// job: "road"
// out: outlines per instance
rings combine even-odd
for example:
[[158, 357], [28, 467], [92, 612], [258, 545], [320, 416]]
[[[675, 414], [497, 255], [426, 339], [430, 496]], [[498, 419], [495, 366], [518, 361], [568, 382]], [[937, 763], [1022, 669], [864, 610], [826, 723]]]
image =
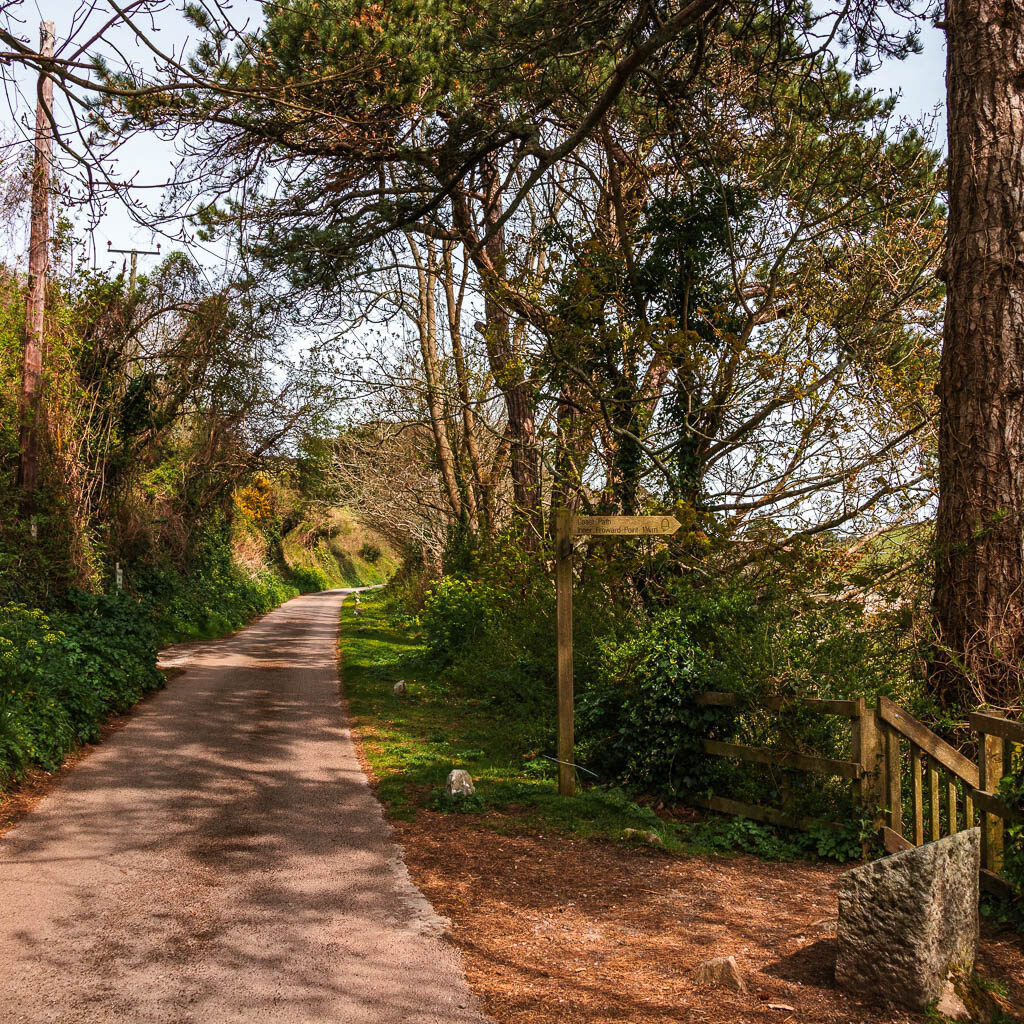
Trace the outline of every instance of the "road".
[[173, 1022], [177, 1024], [337, 1023], [484, 1024], [466, 984], [457, 952], [442, 938], [444, 924], [412, 883], [359, 764], [340, 708], [335, 650], [341, 590], [294, 599], [235, 636], [172, 652], [184, 669], [88, 758], [16, 828], [0, 839], [0, 1020], [1, 1024]]

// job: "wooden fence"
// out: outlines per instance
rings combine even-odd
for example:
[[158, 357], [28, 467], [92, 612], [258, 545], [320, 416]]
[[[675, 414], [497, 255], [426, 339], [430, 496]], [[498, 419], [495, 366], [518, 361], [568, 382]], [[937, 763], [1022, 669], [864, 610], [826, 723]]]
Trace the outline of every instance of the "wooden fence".
[[[982, 839], [982, 882], [990, 891], [1005, 892], [1008, 886], [1000, 877], [1005, 829], [1009, 823], [1024, 821], [1020, 810], [1007, 806], [997, 795], [999, 780], [1011, 764], [1013, 745], [1024, 744], [1024, 724], [990, 714], [970, 714], [969, 725], [977, 735], [978, 764], [956, 749], [885, 697], [880, 697], [876, 707], [869, 707], [864, 699], [838, 700], [775, 697], [761, 700], [759, 707], [773, 712], [796, 708], [816, 714], [840, 716], [850, 721], [849, 760], [705, 739], [705, 754], [850, 780], [856, 801], [877, 818], [886, 849], [892, 853], [980, 824]], [[807, 828], [815, 820], [793, 814], [790, 808], [765, 807], [716, 795], [694, 803], [708, 809], [790, 827]], [[746, 698], [736, 693], [708, 692], [697, 698], [703, 706], [746, 708]], [[903, 798], [909, 787], [909, 801]]]

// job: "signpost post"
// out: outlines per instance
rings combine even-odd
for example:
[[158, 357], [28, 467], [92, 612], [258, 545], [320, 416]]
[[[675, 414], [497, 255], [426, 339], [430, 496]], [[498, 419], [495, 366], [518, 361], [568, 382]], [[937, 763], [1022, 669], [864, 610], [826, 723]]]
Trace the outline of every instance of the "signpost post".
[[671, 516], [574, 516], [566, 509], [554, 509], [558, 704], [558, 769], [559, 793], [564, 796], [572, 796], [575, 789], [572, 608], [572, 571], [573, 539], [582, 536], [662, 536], [674, 534], [679, 529], [680, 523]]

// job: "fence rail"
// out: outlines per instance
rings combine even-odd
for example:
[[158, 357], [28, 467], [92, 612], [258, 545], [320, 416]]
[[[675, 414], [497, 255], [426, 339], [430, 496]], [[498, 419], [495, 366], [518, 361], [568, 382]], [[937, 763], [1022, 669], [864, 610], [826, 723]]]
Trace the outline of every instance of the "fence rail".
[[[1009, 888], [1000, 876], [1006, 827], [1011, 823], [1024, 823], [1024, 814], [1006, 804], [996, 793], [1004, 771], [1009, 769], [1014, 745], [1024, 744], [1024, 724], [989, 713], [972, 713], [967, 724], [977, 735], [977, 763], [890, 700], [880, 696], [876, 707], [869, 707], [864, 699], [848, 700], [772, 697], [759, 699], [758, 707], [772, 712], [798, 708], [816, 714], [841, 716], [850, 720], [850, 760], [706, 739], [702, 748], [710, 755], [851, 780], [858, 803], [877, 815], [876, 823], [889, 853], [916, 846], [980, 824], [982, 839], [982, 884], [1001, 894]], [[803, 829], [820, 822], [794, 814], [790, 809], [761, 806], [719, 796], [693, 801], [704, 808]], [[713, 691], [698, 696], [697, 703], [704, 706], [745, 708], [751, 706], [743, 694]], [[905, 799], [905, 783], [909, 783], [909, 800]]]

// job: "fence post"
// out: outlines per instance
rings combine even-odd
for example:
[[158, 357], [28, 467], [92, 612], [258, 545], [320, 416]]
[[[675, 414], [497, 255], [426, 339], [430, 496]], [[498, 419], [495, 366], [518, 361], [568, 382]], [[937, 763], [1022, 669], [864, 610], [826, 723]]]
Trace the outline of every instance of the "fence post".
[[855, 782], [855, 793], [861, 806], [875, 817], [875, 825], [880, 828], [883, 823], [882, 810], [885, 804], [883, 780], [883, 749], [878, 717], [874, 709], [868, 707], [863, 697], [856, 700], [857, 716], [851, 719], [852, 733], [852, 743], [851, 760], [860, 763], [863, 775]]
[[[937, 841], [941, 836], [940, 808], [941, 804], [940, 779], [937, 762], [929, 756], [927, 760], [928, 769], [929, 815], [929, 834], [931, 842]], [[950, 833], [955, 832], [955, 822]]]
[[[979, 731], [979, 788], [986, 792], [996, 792], [1003, 774], [1004, 743], [1001, 737]], [[982, 863], [985, 868], [997, 873], [1001, 870], [1003, 847], [1003, 821], [995, 814], [982, 810]]]
[[923, 779], [922, 752], [915, 742], [910, 742], [912, 796], [912, 819], [914, 842], [916, 847], [924, 844], [923, 799]]
[[[851, 719], [852, 735], [851, 759], [860, 764], [862, 774], [854, 785], [855, 797], [862, 811], [871, 814], [875, 832], [884, 825], [883, 767], [881, 737], [878, 717], [874, 709], [867, 707], [865, 698], [857, 698], [856, 703], [857, 716]], [[862, 844], [862, 858], [867, 859], [870, 855], [870, 841], [866, 838]]]
[[884, 731], [885, 749], [885, 776], [886, 800], [889, 810], [889, 827], [899, 836], [903, 836], [900, 753], [899, 746], [899, 733], [890, 725], [886, 724]]

